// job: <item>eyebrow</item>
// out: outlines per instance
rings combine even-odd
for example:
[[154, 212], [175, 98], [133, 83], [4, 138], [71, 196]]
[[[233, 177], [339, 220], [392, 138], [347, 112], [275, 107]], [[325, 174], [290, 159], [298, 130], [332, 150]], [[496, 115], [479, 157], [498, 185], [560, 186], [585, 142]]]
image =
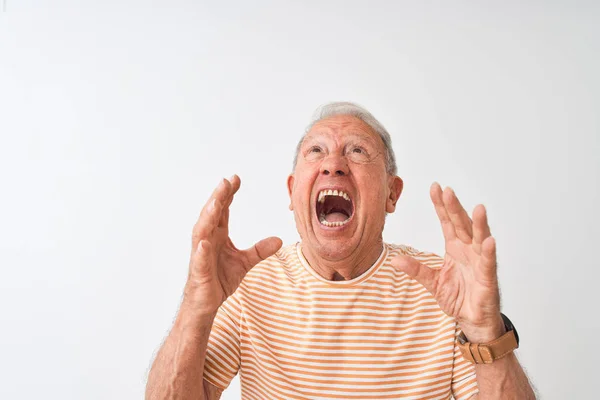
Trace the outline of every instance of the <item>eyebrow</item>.
[[[347, 136], [351, 138], [363, 140], [373, 144], [376, 144], [375, 140], [369, 135], [363, 132], [357, 131], [350, 131], [352, 132], [348, 132]], [[316, 137], [312, 134], [306, 136], [303, 142], [313, 141], [317, 141], [321, 138]], [[314, 132], [314, 134], [325, 133], [323, 134], [327, 134], [330, 132], [320, 131], [321, 132], [317, 131], [318, 132]]]

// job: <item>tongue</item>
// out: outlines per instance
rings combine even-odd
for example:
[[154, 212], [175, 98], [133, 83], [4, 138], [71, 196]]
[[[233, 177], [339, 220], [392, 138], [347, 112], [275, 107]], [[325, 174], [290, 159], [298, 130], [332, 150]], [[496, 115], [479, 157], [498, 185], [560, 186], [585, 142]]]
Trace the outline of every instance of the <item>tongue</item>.
[[325, 220], [328, 222], [342, 222], [349, 218], [343, 213], [339, 212], [332, 212], [325, 215]]

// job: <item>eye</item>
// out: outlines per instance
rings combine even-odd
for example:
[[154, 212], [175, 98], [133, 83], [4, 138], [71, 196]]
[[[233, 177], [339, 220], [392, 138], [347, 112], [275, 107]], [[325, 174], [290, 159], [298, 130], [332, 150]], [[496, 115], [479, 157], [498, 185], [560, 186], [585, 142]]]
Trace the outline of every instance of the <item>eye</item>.
[[358, 144], [350, 144], [346, 150], [346, 156], [354, 162], [359, 163], [364, 163], [370, 161], [370, 154], [365, 147]]
[[368, 153], [364, 147], [357, 145], [352, 145], [350, 149], [350, 153], [354, 155], [360, 155], [364, 156], [369, 154]]
[[322, 147], [319, 145], [310, 145], [304, 150], [303, 155], [306, 160], [310, 162], [315, 161], [317, 161], [323, 158], [326, 154], [326, 150]]

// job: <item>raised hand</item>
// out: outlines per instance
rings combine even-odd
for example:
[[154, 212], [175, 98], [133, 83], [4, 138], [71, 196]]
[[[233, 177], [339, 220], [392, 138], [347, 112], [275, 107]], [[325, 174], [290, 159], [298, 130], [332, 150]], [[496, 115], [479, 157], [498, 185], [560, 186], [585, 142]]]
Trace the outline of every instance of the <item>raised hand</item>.
[[485, 208], [482, 204], [475, 207], [472, 220], [460, 203], [453, 190], [447, 187], [443, 192], [439, 184], [435, 183], [431, 187], [430, 194], [441, 225], [445, 240], [445, 253], [443, 266], [439, 269], [433, 269], [424, 265], [412, 257], [402, 255], [395, 258], [391, 263], [418, 281], [432, 294], [444, 312], [454, 318], [469, 340], [474, 343], [482, 343], [496, 339], [504, 333], [504, 326], [500, 314], [500, 299], [496, 268], [496, 243], [490, 232]]
[[192, 242], [192, 251], [184, 297], [184, 303], [193, 307], [196, 312], [207, 315], [214, 314], [222, 303], [235, 291], [248, 271], [260, 261], [272, 255], [281, 247], [282, 243], [278, 237], [271, 237], [261, 240], [252, 247], [246, 250], [237, 249], [229, 237], [228, 225], [229, 221], [229, 207], [241, 184], [239, 176], [235, 175], [229, 180], [223, 179], [215, 190], [203, 209], [193, 229]]

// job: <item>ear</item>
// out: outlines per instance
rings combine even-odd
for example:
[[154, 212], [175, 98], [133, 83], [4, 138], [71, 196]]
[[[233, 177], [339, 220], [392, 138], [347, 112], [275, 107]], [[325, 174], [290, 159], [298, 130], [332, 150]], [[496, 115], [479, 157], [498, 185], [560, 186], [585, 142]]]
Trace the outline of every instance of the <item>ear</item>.
[[388, 181], [389, 194], [386, 200], [386, 212], [390, 213], [394, 212], [396, 208], [396, 204], [402, 192], [403, 188], [403, 182], [401, 178], [397, 176], [389, 176]]
[[288, 194], [290, 198], [290, 200], [289, 209], [293, 211], [292, 194], [293, 190], [294, 182], [295, 179], [293, 174], [290, 174], [287, 179], [287, 182]]

